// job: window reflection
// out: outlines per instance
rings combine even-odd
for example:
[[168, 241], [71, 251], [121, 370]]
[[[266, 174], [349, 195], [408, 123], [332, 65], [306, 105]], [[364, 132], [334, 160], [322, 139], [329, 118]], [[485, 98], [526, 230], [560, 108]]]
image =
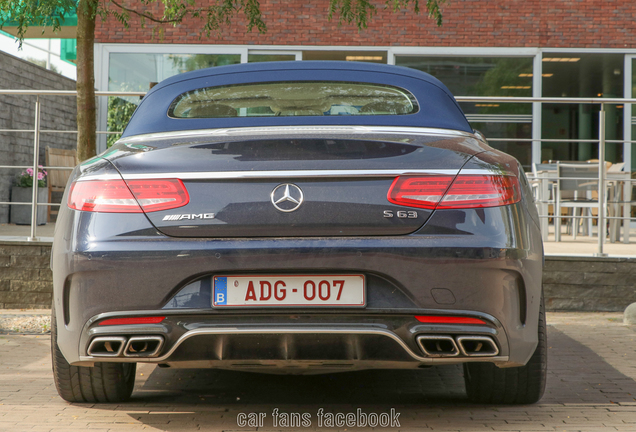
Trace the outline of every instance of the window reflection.
[[[614, 54], [550, 53], [543, 56], [542, 91], [544, 97], [601, 97], [608, 98], [623, 97], [623, 54]], [[564, 139], [566, 143], [543, 143], [541, 160], [586, 160], [598, 158], [598, 144], [569, 142], [566, 140], [598, 140], [598, 123], [600, 106], [587, 104], [542, 104], [542, 137], [546, 139]], [[623, 118], [622, 107], [607, 104], [605, 108], [606, 114], [606, 139], [611, 140], [623, 139], [622, 122]], [[614, 162], [622, 160], [622, 145], [609, 143], [606, 146], [606, 160]]]
[[[527, 97], [532, 96], [533, 68], [533, 57], [435, 57], [413, 56], [396, 56], [396, 64], [417, 69], [430, 74], [441, 80], [455, 96], [506, 96]], [[482, 132], [489, 138], [508, 138], [527, 139], [531, 138], [532, 104], [482, 103], [460, 103], [471, 125]], [[491, 146], [516, 157], [524, 167], [529, 168], [531, 163], [531, 143], [512, 141], [490, 141]]]
[[[109, 57], [108, 91], [147, 91], [153, 84], [180, 73], [211, 67], [241, 63], [240, 54], [172, 54], [112, 53]], [[108, 131], [122, 131], [128, 123], [140, 101], [139, 97], [108, 97], [108, 114], [107, 121]], [[107, 143], [109, 148], [122, 134], [113, 134], [108, 136]]]
[[148, 91], [150, 82], [158, 82], [180, 73], [211, 67], [240, 63], [240, 54], [154, 54], [132, 53], [111, 53], [109, 59], [109, 78], [108, 91]]
[[281, 61], [295, 61], [296, 57], [294, 54], [248, 54], [248, 63], [262, 62]]

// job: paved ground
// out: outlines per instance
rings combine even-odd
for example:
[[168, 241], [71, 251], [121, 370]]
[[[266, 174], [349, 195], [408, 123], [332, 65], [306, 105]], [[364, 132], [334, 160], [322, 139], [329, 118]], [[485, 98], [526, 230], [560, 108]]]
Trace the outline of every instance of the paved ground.
[[[480, 406], [469, 403], [465, 396], [461, 368], [450, 366], [408, 372], [373, 371], [310, 377], [264, 376], [245, 373], [162, 369], [146, 366], [138, 369], [136, 388], [131, 402], [120, 405], [69, 405], [57, 396], [50, 371], [49, 340], [46, 336], [0, 335], [0, 431], [191, 431], [232, 431], [257, 429], [237, 426], [237, 416], [241, 413], [266, 413], [263, 431], [316, 430], [336, 430], [317, 427], [317, 413], [320, 408], [333, 413], [355, 412], [358, 408], [367, 413], [384, 413], [393, 408], [400, 413], [400, 428], [375, 428], [380, 430], [431, 431], [636, 431], [636, 328], [623, 326], [621, 313], [549, 313], [550, 371], [546, 395], [539, 404], [528, 406]], [[312, 425], [308, 428], [272, 427], [272, 413], [275, 408], [284, 413], [310, 413]]]

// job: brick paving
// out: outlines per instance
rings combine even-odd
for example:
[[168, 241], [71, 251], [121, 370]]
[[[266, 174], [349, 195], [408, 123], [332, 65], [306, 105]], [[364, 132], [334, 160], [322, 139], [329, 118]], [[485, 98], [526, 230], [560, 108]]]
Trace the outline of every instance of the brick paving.
[[[355, 412], [359, 408], [366, 413], [386, 413], [393, 407], [399, 414], [400, 427], [374, 429], [410, 431], [636, 431], [636, 328], [622, 325], [622, 313], [549, 313], [549, 376], [546, 394], [539, 404], [524, 406], [486, 406], [470, 404], [465, 395], [461, 367], [448, 366], [412, 371], [371, 371], [302, 377], [265, 375], [207, 370], [174, 370], [143, 366], [138, 369], [136, 387], [131, 402], [124, 404], [69, 404], [57, 397], [50, 369], [49, 339], [45, 336], [0, 335], [0, 431], [199, 431], [230, 431], [351, 430], [351, 428], [319, 428], [317, 422], [318, 409], [335, 413]], [[276, 408], [282, 413], [311, 413], [311, 427], [273, 427], [272, 412]], [[239, 427], [236, 416], [241, 413], [266, 413], [263, 428]]]

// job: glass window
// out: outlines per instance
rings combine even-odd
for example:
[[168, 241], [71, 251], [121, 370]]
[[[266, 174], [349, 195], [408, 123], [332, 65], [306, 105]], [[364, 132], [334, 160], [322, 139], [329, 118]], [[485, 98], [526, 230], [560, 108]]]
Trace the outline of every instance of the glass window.
[[267, 116], [322, 116], [345, 115], [395, 115], [416, 113], [418, 109], [414, 96], [405, 90], [391, 86], [364, 83], [317, 81], [304, 81], [294, 82], [293, 81], [211, 87], [194, 90], [181, 95], [170, 105], [169, 116], [177, 118], [262, 117]]
[[113, 91], [147, 91], [151, 83], [155, 83], [180, 73], [211, 67], [240, 63], [240, 54], [172, 54], [112, 53], [109, 57], [109, 79], [108, 90]]
[[[632, 85], [632, 98], [636, 97], [636, 59], [632, 59], [632, 75], [631, 79]], [[632, 112], [631, 125], [632, 135], [631, 140], [636, 140], [636, 105], [632, 103]], [[632, 172], [636, 171], [636, 142], [631, 144], [631, 164], [630, 164]], [[636, 188], [634, 193], [636, 194]], [[636, 186], [636, 183], [633, 185]], [[634, 210], [636, 211], [636, 207]]]
[[[475, 129], [483, 133], [488, 140], [490, 146], [513, 156], [520, 162], [526, 171], [531, 171], [532, 149], [531, 142], [529, 140], [532, 136], [532, 122], [522, 123], [485, 123], [471, 122], [471, 126]], [[521, 143], [510, 139], [524, 139]]]
[[[542, 91], [544, 97], [623, 97], [623, 54], [613, 54], [547, 53], [543, 55], [542, 70]], [[596, 104], [547, 104], [542, 104], [542, 138], [547, 139], [561, 139], [565, 142], [542, 144], [542, 160], [586, 160], [598, 158], [598, 144], [593, 142], [587, 143], [579, 143], [574, 140], [598, 140], [598, 135], [600, 106]], [[607, 104], [605, 108], [606, 112], [606, 140], [622, 140], [623, 120], [622, 106]], [[606, 143], [606, 160], [613, 162], [622, 161], [622, 144]]]
[[[128, 53], [111, 53], [109, 59], [109, 74], [108, 91], [147, 91], [154, 84], [177, 74], [209, 67], [241, 63], [241, 54], [172, 54]], [[108, 131], [120, 132], [125, 128], [140, 101], [139, 97], [109, 97], [107, 119]], [[121, 134], [109, 134], [106, 145], [110, 146], [119, 138]]]
[[[416, 56], [395, 56], [396, 65], [414, 68], [433, 75], [445, 84], [455, 96], [506, 96], [527, 97], [532, 96], [533, 68], [533, 57], [438, 57]], [[488, 138], [506, 138], [527, 139], [531, 138], [532, 108], [531, 104], [518, 104], [486, 102], [469, 103], [461, 102], [461, 106], [473, 128], [478, 129]], [[528, 169], [531, 164], [531, 143], [527, 141], [503, 141], [490, 141], [491, 146], [513, 155]]]
[[[494, 57], [431, 57], [409, 56], [395, 56], [396, 65], [413, 68], [430, 74], [442, 81], [455, 96], [507, 96], [528, 97], [532, 95], [533, 59], [529, 57], [510, 58]], [[489, 105], [481, 103], [461, 103], [463, 111], [468, 114], [477, 113], [481, 114], [512, 113], [531, 114], [531, 104], [505, 104]]]
[[295, 61], [296, 57], [295, 54], [248, 54], [248, 63], [262, 62], [281, 61]]
[[351, 61], [368, 62], [386, 64], [387, 62], [387, 51], [352, 51], [330, 50], [306, 50], [302, 52], [302, 60], [312, 60], [331, 61], [335, 60], [340, 61]]

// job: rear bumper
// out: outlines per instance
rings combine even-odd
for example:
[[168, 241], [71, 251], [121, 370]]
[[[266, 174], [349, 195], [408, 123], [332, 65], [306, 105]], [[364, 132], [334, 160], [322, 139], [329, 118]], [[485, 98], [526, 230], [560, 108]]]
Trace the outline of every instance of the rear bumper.
[[[95, 361], [143, 361], [189, 367], [228, 367], [291, 370], [300, 366], [346, 364], [348, 368], [383, 367], [416, 367], [429, 364], [488, 360], [503, 366], [525, 365], [536, 346], [543, 255], [538, 227], [526, 219], [516, 229], [511, 222], [525, 212], [513, 206], [483, 210], [476, 221], [500, 227], [501, 235], [487, 236], [469, 233], [427, 234], [426, 229], [410, 236], [382, 237], [209, 239], [175, 239], [156, 234], [143, 215], [118, 219], [121, 215], [63, 211], [53, 248], [54, 300], [58, 322], [58, 345], [71, 364], [89, 364]], [[367, 306], [362, 309], [246, 309], [220, 310], [205, 303], [193, 308], [166, 308], [173, 298], [190, 283], [214, 275], [248, 273], [277, 274], [364, 274], [367, 279]], [[444, 335], [455, 339], [463, 334], [492, 336], [499, 354], [486, 358], [463, 356], [436, 359], [425, 355], [416, 341], [417, 335]], [[106, 334], [128, 338], [135, 335], [160, 335], [166, 339], [156, 358], [95, 358], [86, 354], [92, 338]], [[481, 328], [418, 324], [413, 316], [434, 314], [482, 317], [490, 324]], [[97, 326], [101, 318], [119, 316], [159, 316], [168, 317], [160, 326]], [[304, 345], [322, 347], [322, 352], [339, 352], [337, 359], [289, 355]], [[241, 353], [241, 347], [251, 347], [253, 359], [228, 357], [227, 346]], [[434, 226], [437, 212], [424, 228]], [[265, 350], [253, 349], [266, 341]]]
[[[278, 373], [313, 373], [326, 371], [377, 368], [397, 369], [473, 361], [488, 361], [507, 366], [509, 362], [509, 348], [507, 338], [500, 323], [495, 319], [484, 314], [472, 314], [484, 320], [484, 325], [441, 325], [421, 324], [410, 315], [380, 314], [314, 314], [302, 317], [295, 315], [263, 315], [247, 318], [237, 315], [214, 317], [194, 313], [186, 314], [169, 314], [162, 323], [150, 325], [132, 325], [98, 326], [99, 321], [115, 317], [128, 316], [132, 314], [105, 314], [91, 320], [82, 333], [80, 345], [85, 348], [79, 358], [81, 364], [100, 361], [156, 363], [172, 367], [208, 367]], [[469, 344], [461, 345], [465, 337], [492, 341], [494, 350], [483, 350], [479, 352], [468, 352]], [[422, 337], [427, 341], [450, 339], [453, 349], [441, 352], [431, 352], [422, 347]], [[156, 351], [154, 345], [144, 353], [131, 351], [129, 340], [139, 341], [145, 338], [161, 341]], [[111, 351], [99, 350], [104, 341], [122, 342]]]

